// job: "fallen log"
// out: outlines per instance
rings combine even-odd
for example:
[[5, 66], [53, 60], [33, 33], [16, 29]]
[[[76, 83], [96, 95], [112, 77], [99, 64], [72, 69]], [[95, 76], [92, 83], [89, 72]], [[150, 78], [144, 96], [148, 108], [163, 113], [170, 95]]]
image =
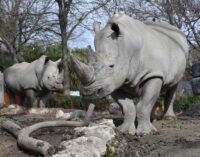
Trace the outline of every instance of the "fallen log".
[[50, 145], [48, 142], [40, 140], [30, 137], [30, 134], [35, 131], [42, 128], [53, 127], [78, 127], [87, 126], [89, 123], [94, 109], [94, 105], [92, 104], [90, 104], [89, 108], [83, 121], [78, 122], [76, 121], [67, 121], [61, 120], [53, 121], [49, 121], [37, 123], [33, 125], [21, 129], [21, 127], [12, 121], [11, 120], [7, 120], [3, 123], [2, 127], [12, 134], [17, 138], [17, 142], [20, 148], [28, 150], [33, 151], [44, 156], [49, 156], [55, 153], [55, 149], [54, 146]]

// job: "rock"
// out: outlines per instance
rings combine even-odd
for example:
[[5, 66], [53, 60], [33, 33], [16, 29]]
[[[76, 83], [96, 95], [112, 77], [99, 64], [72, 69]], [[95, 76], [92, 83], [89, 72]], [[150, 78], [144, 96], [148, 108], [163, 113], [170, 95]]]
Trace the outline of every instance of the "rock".
[[[109, 126], [113, 128], [115, 128], [115, 126], [112, 119], [102, 119], [98, 121], [97, 120], [96, 124], [93, 125], [104, 125]], [[91, 125], [92, 125], [92, 124], [91, 123]]]
[[192, 85], [192, 89], [194, 94], [199, 95], [200, 95], [200, 78], [193, 78], [191, 83]]
[[192, 65], [192, 76], [193, 78], [200, 77], [200, 62], [198, 62]]
[[107, 144], [115, 137], [115, 133], [113, 128], [114, 126], [112, 120], [108, 120], [104, 119], [92, 124], [91, 124], [87, 127], [81, 127], [75, 128], [75, 134], [79, 135], [83, 135], [82, 136], [72, 140], [68, 141], [64, 141], [60, 144], [58, 153], [53, 155], [52, 157], [100, 157], [106, 154], [107, 148]]
[[29, 114], [40, 115], [50, 114], [55, 113], [55, 110], [50, 108], [30, 108], [28, 111]]
[[183, 115], [191, 117], [200, 117], [200, 104], [196, 105], [195, 105], [191, 107], [184, 113], [183, 114]]
[[[97, 155], [98, 156], [101, 155], [105, 154], [106, 152], [106, 142], [102, 139], [95, 136], [91, 136], [87, 137], [88, 136], [84, 136], [77, 138], [70, 141], [65, 141], [61, 143], [61, 147], [66, 149], [63, 151], [66, 152], [73, 147], [78, 145], [81, 146], [88, 146], [85, 148], [91, 151], [92, 149], [92, 153]], [[100, 154], [98, 155], [96, 154]]]
[[71, 115], [70, 119], [74, 120], [79, 119], [81, 119], [85, 117], [86, 113], [86, 111], [82, 110], [75, 110]]
[[10, 109], [15, 109], [16, 108], [16, 104], [11, 104], [7, 107]]
[[59, 153], [52, 156], [53, 157], [100, 157], [100, 154], [95, 155], [95, 154], [88, 149], [86, 149], [88, 148], [82, 145], [77, 145], [72, 148], [68, 149], [67, 148], [65, 152], [59, 152]]
[[89, 136], [95, 136], [101, 138], [107, 142], [108, 142], [114, 138], [115, 137], [115, 133], [112, 127], [108, 127], [107, 125], [94, 125], [90, 127], [83, 127], [75, 128], [75, 132], [78, 136], [78, 134], [83, 134]]
[[81, 119], [85, 117], [86, 111], [80, 110], [76, 110], [72, 112], [66, 113], [61, 110], [58, 110], [56, 113], [56, 118], [70, 120], [74, 120]]
[[60, 119], [64, 119], [67, 120], [71, 118], [72, 112], [66, 113], [65, 114], [62, 110], [58, 110], [56, 113], [56, 118]]
[[187, 81], [181, 80], [178, 85], [177, 94], [180, 95], [190, 95], [192, 92], [192, 87], [191, 82]]

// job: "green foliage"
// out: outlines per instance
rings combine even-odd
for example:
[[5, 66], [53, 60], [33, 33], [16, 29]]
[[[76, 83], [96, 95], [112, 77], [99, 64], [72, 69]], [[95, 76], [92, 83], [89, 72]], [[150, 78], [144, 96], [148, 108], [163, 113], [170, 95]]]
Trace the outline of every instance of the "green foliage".
[[0, 124], [1, 124], [7, 119], [5, 117], [1, 116], [0, 117]]
[[23, 50], [23, 51], [27, 51], [26, 52], [23, 56], [24, 60], [27, 62], [31, 62], [37, 59], [42, 55], [45, 53], [45, 49], [37, 43], [32, 44], [34, 45], [30, 45], [26, 47], [24, 45]]
[[95, 105], [95, 109], [98, 110], [103, 110], [108, 107], [108, 106], [113, 100], [109, 98], [100, 99], [96, 100], [88, 100], [80, 96], [68, 96], [61, 94], [58, 94], [54, 95], [49, 99], [47, 107], [55, 107], [72, 108], [85, 109], [85, 111], [88, 107], [90, 103], [96, 104]]
[[29, 47], [24, 47], [22, 50], [28, 52], [24, 55], [23, 56], [25, 61], [27, 62], [31, 62], [37, 59], [42, 55], [46, 55], [47, 56], [52, 60], [54, 61], [57, 60], [62, 57], [62, 53], [60, 44], [51, 45], [46, 48], [45, 48], [41, 46], [37, 43], [36, 43], [32, 45], [27, 46]]
[[200, 103], [200, 97], [196, 95], [191, 94], [191, 95], [186, 96], [182, 96], [176, 99], [174, 103], [174, 110], [177, 112], [184, 111], [193, 105], [198, 104]]
[[57, 45], [54, 45], [47, 47], [45, 55], [49, 57], [50, 59], [54, 61], [60, 59], [58, 58], [62, 58], [62, 54], [61, 45], [59, 44], [55, 44]]
[[1, 55], [0, 63], [0, 67], [1, 67], [5, 69], [12, 65], [13, 65], [13, 61], [8, 57], [4, 56], [3, 58]]
[[105, 155], [103, 156], [106, 157], [114, 157], [114, 154], [113, 150], [109, 147], [111, 146], [107, 146], [107, 150]]

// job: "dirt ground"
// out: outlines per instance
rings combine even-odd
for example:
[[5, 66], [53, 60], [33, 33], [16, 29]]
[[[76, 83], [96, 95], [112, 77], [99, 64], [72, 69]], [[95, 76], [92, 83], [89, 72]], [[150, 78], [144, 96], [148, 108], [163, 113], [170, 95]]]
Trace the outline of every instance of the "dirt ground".
[[[168, 121], [160, 120], [153, 123], [157, 128], [159, 132], [155, 134], [142, 137], [128, 135], [122, 134], [118, 132], [114, 143], [115, 147], [115, 153], [112, 157], [184, 157], [200, 157], [200, 113], [200, 107], [188, 111], [181, 115], [179, 115], [177, 121]], [[8, 133], [1, 128], [0, 129], [0, 157], [34, 157], [39, 156], [32, 153], [28, 153], [21, 150], [17, 147], [16, 140], [13, 136]], [[74, 138], [73, 132], [73, 128], [52, 128], [50, 129], [42, 129], [32, 134], [32, 136], [41, 139], [45, 140], [56, 146], [63, 140]], [[4, 116], [4, 118], [9, 118], [25, 126], [46, 120], [54, 120], [51, 117], [27, 115], [22, 114], [17, 116]]]

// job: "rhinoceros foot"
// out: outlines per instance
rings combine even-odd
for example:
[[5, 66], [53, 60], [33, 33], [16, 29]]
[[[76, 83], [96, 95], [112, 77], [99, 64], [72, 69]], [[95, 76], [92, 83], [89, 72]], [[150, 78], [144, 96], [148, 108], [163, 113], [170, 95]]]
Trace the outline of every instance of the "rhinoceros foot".
[[132, 134], [130, 135], [135, 135], [136, 129], [135, 128], [135, 124], [133, 122], [127, 123], [128, 122], [124, 123], [117, 127], [117, 128], [120, 132], [127, 133]]
[[172, 121], [176, 121], [177, 119], [176, 115], [164, 115], [163, 119], [166, 120]]
[[144, 136], [142, 135], [147, 135], [152, 133], [156, 133], [157, 131], [157, 130], [153, 125], [153, 124], [149, 122], [147, 123], [148, 122], [141, 124], [138, 125], [136, 132], [137, 135], [142, 136], [140, 135]]

